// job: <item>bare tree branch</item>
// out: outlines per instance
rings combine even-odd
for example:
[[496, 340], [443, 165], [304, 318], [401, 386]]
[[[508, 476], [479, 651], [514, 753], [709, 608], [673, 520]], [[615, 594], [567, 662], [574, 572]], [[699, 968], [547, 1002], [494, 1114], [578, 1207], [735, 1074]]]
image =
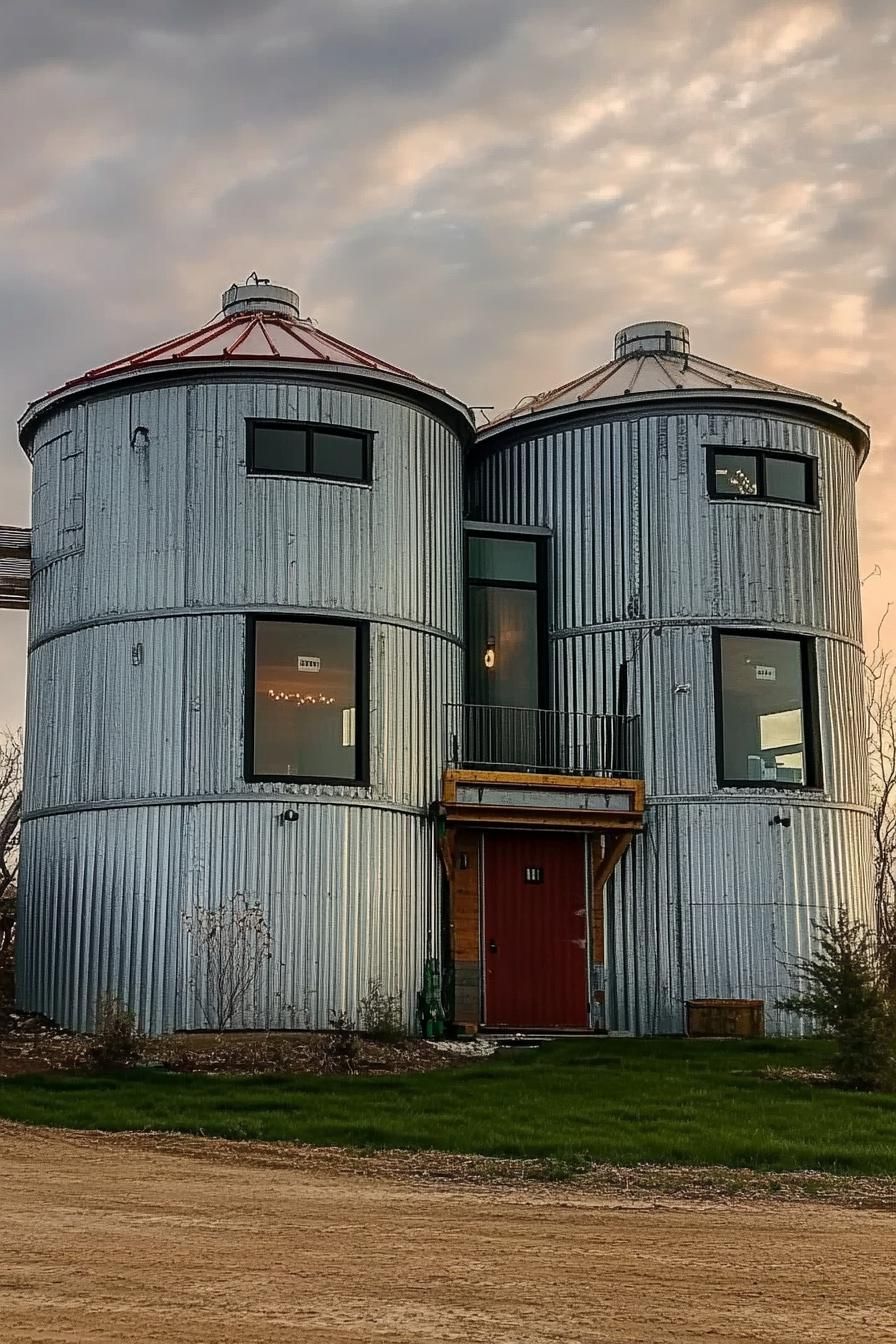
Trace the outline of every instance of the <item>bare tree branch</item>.
[[22, 732], [5, 729], [0, 731], [0, 955], [6, 950], [13, 942], [15, 923], [15, 890], [19, 859], [19, 841], [21, 814], [22, 761]]
[[881, 963], [890, 984], [896, 993], [896, 655], [884, 643], [884, 627], [892, 607], [892, 603], [887, 606], [878, 628], [874, 647], [866, 657], [865, 670], [867, 716], [867, 739], [872, 808], [873, 862], [873, 903]]

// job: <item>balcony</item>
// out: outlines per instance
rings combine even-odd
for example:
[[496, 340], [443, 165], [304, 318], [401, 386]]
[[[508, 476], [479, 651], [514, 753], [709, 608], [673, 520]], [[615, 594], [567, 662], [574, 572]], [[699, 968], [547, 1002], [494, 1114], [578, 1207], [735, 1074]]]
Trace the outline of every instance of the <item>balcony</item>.
[[640, 721], [637, 716], [600, 715], [537, 709], [467, 704], [446, 705], [446, 765], [453, 769], [627, 779], [641, 779], [642, 773]]

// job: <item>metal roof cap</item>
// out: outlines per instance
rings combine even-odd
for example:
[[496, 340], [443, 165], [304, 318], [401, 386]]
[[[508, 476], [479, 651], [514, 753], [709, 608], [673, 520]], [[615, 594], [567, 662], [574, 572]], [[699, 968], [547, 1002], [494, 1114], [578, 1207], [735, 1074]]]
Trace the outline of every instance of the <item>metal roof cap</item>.
[[296, 319], [300, 318], [300, 296], [290, 288], [273, 285], [267, 280], [260, 280], [256, 278], [256, 283], [234, 284], [222, 295], [222, 311], [225, 317], [241, 313], [279, 313]]
[[619, 360], [643, 353], [653, 353], [687, 355], [690, 351], [689, 329], [684, 324], [666, 321], [654, 321], [634, 324], [625, 327], [616, 333], [614, 340], [614, 357]]

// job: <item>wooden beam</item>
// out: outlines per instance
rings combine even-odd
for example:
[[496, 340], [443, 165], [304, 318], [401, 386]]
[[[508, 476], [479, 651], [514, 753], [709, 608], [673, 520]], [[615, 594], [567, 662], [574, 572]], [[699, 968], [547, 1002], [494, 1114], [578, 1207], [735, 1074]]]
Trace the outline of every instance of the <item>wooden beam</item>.
[[23, 528], [4, 527], [0, 525], [0, 558], [23, 558], [30, 561], [31, 549], [31, 530]]
[[444, 831], [438, 838], [438, 847], [445, 874], [449, 883], [453, 882], [454, 874], [454, 831], [446, 827]]
[[29, 605], [31, 576], [31, 529], [0, 527], [0, 608], [13, 609], [27, 609]]
[[615, 832], [608, 829], [605, 835], [603, 853], [596, 862], [593, 873], [594, 890], [602, 892], [609, 878], [631, 844], [633, 834], [631, 830], [626, 830]]
[[610, 810], [599, 812], [594, 810], [518, 807], [514, 808], [485, 805], [447, 803], [443, 805], [445, 817], [449, 825], [512, 827], [519, 829], [550, 828], [590, 831], [618, 831], [637, 832], [643, 830], [643, 814]]
[[521, 789], [532, 788], [569, 792], [589, 793], [594, 792], [631, 794], [634, 812], [643, 812], [645, 803], [645, 785], [643, 779], [539, 773], [521, 771], [515, 772], [448, 768], [443, 772], [442, 787], [442, 800], [447, 803], [456, 802], [458, 784], [473, 787], [486, 787], [503, 786]]

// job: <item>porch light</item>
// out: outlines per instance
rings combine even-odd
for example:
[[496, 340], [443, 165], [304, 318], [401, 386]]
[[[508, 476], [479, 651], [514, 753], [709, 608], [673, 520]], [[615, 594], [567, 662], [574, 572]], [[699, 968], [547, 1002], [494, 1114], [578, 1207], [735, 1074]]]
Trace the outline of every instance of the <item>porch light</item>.
[[494, 637], [489, 637], [486, 642], [486, 648], [484, 656], [484, 664], [487, 669], [491, 669], [495, 667], [496, 657], [495, 648], [496, 642]]

